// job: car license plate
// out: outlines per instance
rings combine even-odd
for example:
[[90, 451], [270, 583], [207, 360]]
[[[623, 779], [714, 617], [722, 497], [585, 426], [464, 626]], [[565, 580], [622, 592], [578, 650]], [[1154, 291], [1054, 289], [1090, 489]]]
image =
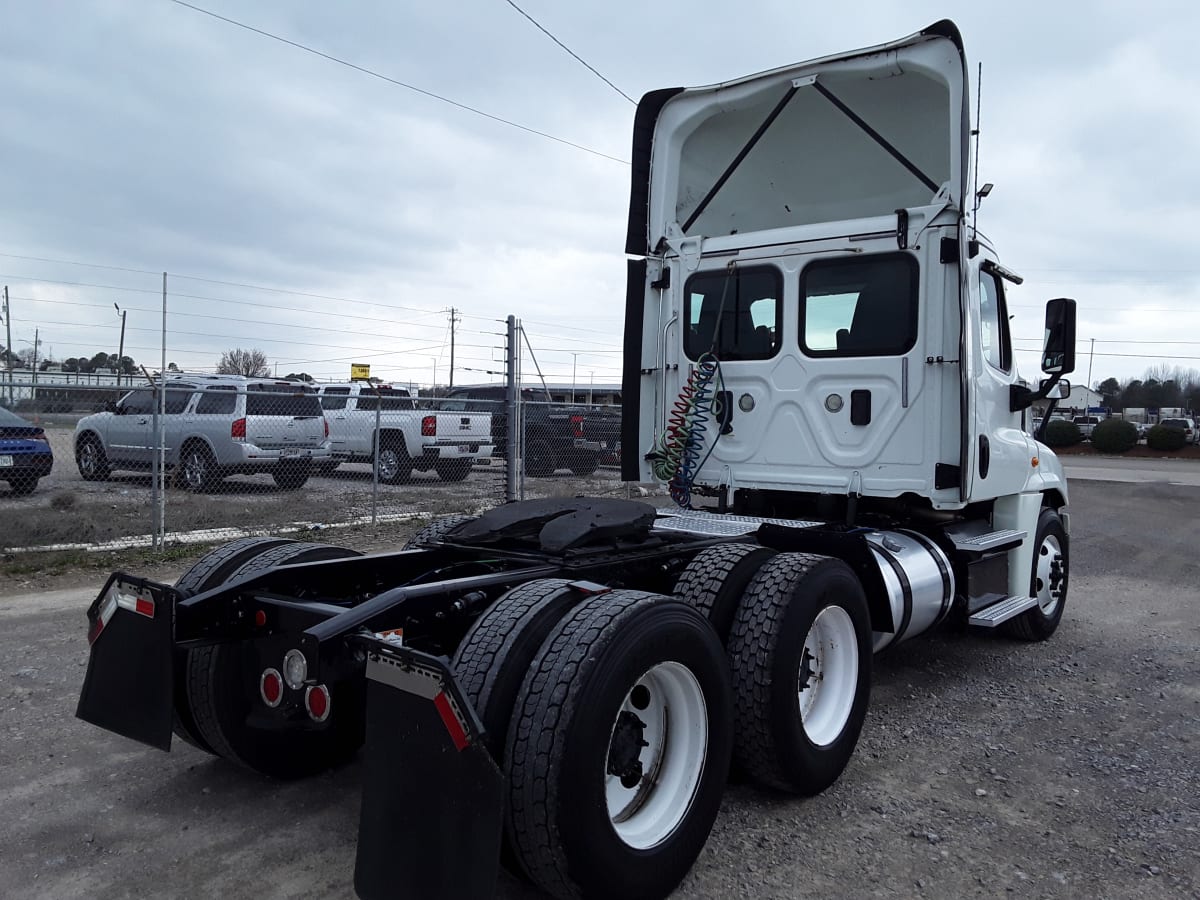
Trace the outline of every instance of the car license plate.
[[13, 467], [13, 457], [10, 455], [0, 455], [0, 467]]

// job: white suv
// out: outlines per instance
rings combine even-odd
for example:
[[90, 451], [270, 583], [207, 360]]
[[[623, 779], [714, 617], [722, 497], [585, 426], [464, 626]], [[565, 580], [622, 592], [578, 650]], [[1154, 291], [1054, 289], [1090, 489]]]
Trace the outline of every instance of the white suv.
[[[330, 459], [328, 428], [315, 390], [304, 384], [282, 380], [226, 375], [179, 375], [166, 378], [166, 407], [162, 422], [166, 466], [174, 470], [177, 484], [193, 491], [205, 491], [227, 475], [270, 473], [279, 487], [290, 491], [305, 485], [312, 466]], [[76, 426], [74, 441], [76, 460], [81, 476], [88, 481], [105, 480], [112, 470], [149, 470], [158, 446], [154, 431], [156, 393], [151, 387], [135, 388], [106, 411], [82, 418]]]

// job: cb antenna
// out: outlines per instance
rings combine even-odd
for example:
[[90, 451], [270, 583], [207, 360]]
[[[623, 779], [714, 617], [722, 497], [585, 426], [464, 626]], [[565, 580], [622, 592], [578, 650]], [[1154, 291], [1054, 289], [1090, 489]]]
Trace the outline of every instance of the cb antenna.
[[[974, 185], [973, 190], [973, 215], [972, 230], [977, 237], [977, 215], [981, 197], [979, 190], [979, 159], [982, 75], [982, 62], [978, 62], [976, 117], [976, 125], [971, 134], [975, 141]], [[991, 189], [989, 184], [986, 188]]]

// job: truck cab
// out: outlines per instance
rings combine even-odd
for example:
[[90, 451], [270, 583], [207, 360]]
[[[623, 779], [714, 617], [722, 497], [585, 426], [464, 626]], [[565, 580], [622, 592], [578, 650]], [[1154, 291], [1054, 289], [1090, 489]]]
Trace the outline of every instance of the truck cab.
[[[912, 520], [971, 522], [971, 529], [1034, 531], [1041, 507], [1066, 508], [1066, 482], [1055, 454], [1024, 431], [1024, 413], [1034, 399], [1064, 388], [1059, 379], [1073, 367], [1074, 301], [1048, 303], [1045, 372], [1052, 377], [1036, 392], [1024, 386], [1013, 358], [1006, 291], [1022, 279], [1001, 264], [996, 248], [974, 225], [977, 197], [970, 186], [968, 93], [961, 39], [952, 23], [942, 22], [901, 41], [707, 87], [653, 92], [638, 106], [627, 248], [629, 267], [623, 394], [629, 411], [622, 451], [625, 478], [666, 483], [680, 506], [708, 506], [737, 514], [844, 521], [850, 525], [871, 512]], [[1031, 549], [1025, 544], [1012, 551], [1012, 592], [1024, 594]]]

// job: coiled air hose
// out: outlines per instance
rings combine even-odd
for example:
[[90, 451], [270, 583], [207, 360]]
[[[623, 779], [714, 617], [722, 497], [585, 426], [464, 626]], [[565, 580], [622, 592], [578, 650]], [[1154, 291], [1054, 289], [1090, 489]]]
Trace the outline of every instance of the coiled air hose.
[[712, 403], [715, 391], [721, 381], [720, 363], [715, 354], [709, 352], [702, 355], [691, 370], [669, 415], [667, 427], [651, 457], [652, 470], [656, 478], [667, 483], [669, 493], [673, 501], [682, 508], [690, 508], [692, 484], [696, 475], [713, 450], [720, 433], [716, 432], [707, 453], [702, 454], [709, 423], [712, 418]]

